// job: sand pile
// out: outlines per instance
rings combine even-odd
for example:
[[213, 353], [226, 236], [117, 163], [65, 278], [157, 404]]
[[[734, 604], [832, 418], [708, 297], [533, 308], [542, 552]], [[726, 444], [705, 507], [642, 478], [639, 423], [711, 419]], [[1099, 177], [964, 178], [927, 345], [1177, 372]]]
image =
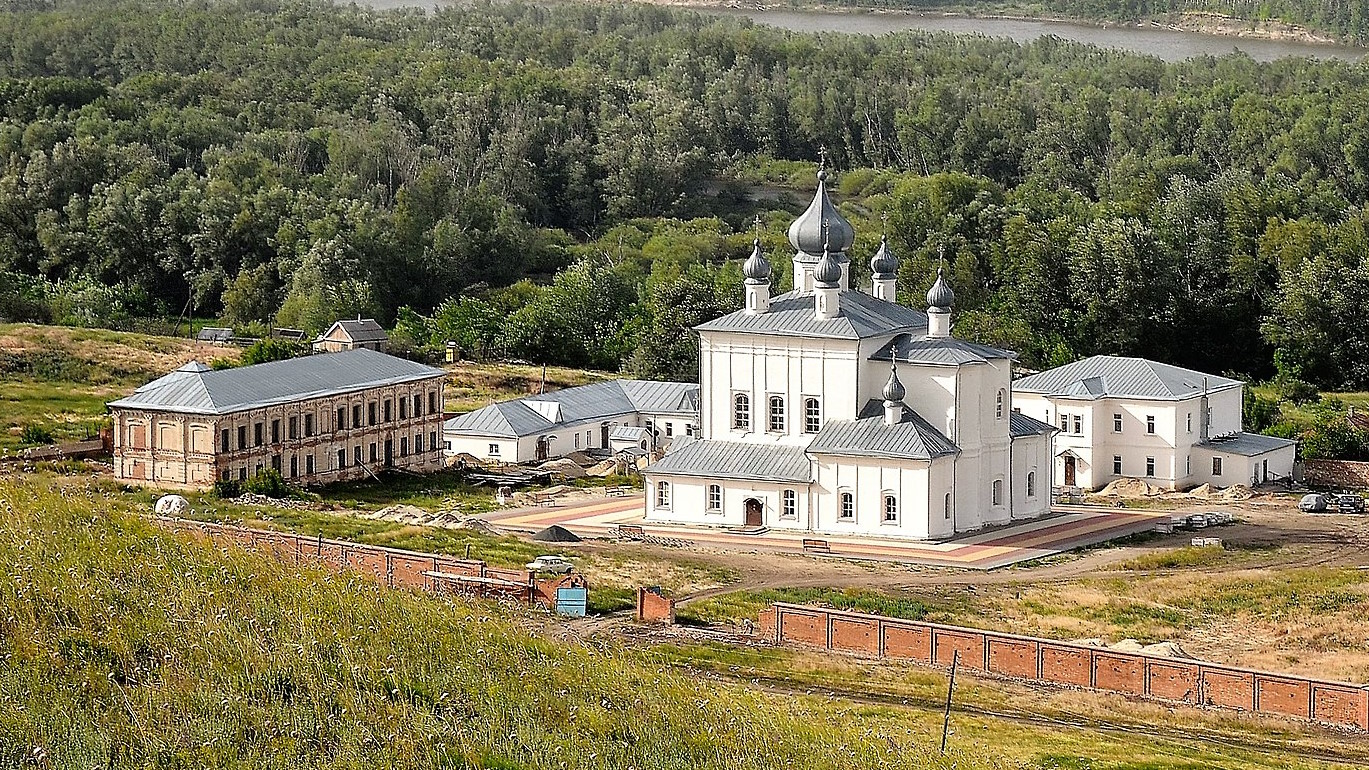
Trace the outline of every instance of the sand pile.
[[547, 471], [566, 478], [573, 479], [583, 478], [586, 474], [585, 469], [571, 460], [566, 458], [562, 458], [545, 462], [537, 468], [542, 471]]
[[1110, 483], [1096, 494], [1100, 496], [1115, 496], [1123, 498], [1138, 498], [1158, 495], [1166, 490], [1153, 486], [1141, 479], [1123, 478]]

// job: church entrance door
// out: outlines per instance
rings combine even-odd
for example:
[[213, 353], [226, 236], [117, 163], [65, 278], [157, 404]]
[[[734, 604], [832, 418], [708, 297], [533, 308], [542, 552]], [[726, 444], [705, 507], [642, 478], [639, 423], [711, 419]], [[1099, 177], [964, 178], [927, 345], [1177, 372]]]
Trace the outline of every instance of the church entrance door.
[[1076, 486], [1076, 458], [1072, 456], [1064, 456], [1064, 486], [1069, 487]]
[[748, 527], [755, 527], [762, 526], [763, 522], [763, 506], [761, 502], [754, 498], [748, 498], [745, 502], [745, 515], [744, 524]]

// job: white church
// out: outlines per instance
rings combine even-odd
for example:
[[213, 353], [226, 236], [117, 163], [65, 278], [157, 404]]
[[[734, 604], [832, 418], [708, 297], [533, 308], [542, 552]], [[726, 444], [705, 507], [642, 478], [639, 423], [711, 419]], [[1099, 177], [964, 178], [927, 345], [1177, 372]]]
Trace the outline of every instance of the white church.
[[822, 170], [813, 202], [787, 231], [793, 254], [794, 291], [771, 297], [771, 267], [758, 242], [744, 265], [746, 308], [700, 326], [700, 422], [696, 438], [677, 440], [668, 453], [646, 469], [646, 522], [774, 529], [808, 533], [931, 540], [1047, 514], [1051, 498], [1053, 426], [1012, 410], [1011, 366], [1014, 353], [953, 338], [950, 332], [954, 294], [941, 274], [929, 292], [927, 314], [895, 303], [897, 260], [884, 241], [871, 259], [872, 283], [867, 293], [850, 287], [849, 255], [855, 231], [830, 202]]

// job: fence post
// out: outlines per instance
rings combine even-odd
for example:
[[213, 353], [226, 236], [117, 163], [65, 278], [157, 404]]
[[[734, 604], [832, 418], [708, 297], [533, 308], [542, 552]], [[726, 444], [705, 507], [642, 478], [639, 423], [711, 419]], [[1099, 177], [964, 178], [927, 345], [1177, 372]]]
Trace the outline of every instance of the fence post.
[[958, 650], [953, 651], [953, 660], [948, 685], [948, 691], [945, 706], [943, 722], [943, 730], [940, 748], [940, 753], [944, 755], [946, 748], [949, 730], [949, 724], [952, 702], [952, 698], [955, 679], [958, 666]]

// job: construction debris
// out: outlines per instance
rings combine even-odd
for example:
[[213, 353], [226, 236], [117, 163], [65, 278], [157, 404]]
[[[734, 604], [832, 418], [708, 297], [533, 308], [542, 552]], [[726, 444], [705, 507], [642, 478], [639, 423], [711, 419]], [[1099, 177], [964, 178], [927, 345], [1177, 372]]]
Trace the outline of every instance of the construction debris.
[[565, 528], [559, 525], [552, 525], [538, 532], [531, 537], [532, 540], [540, 542], [570, 543], [575, 542], [581, 542], [581, 538]]

